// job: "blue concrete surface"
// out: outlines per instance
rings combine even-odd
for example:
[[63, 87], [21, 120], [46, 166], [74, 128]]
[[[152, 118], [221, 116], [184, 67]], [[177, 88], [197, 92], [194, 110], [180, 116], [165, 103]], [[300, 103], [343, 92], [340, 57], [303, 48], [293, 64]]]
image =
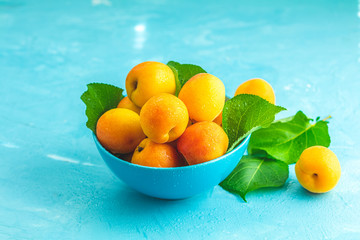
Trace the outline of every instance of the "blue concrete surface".
[[[163, 0], [135, 1], [94, 0], [70, 1], [0, 0], [0, 239], [290, 239], [360, 239], [360, 152], [359, 147], [360, 123], [360, 36], [359, 32], [360, 14], [359, 2], [355, 0], [314, 1], [310, 0], [274, 1], [259, 0], [251, 1], [169, 1]], [[146, 60], [166, 61], [171, 60], [197, 64], [224, 81], [228, 95], [233, 95], [238, 84], [252, 77], [261, 77], [269, 81], [276, 90], [277, 103], [289, 109], [278, 117], [289, 116], [300, 110], [313, 117], [331, 114], [333, 118], [329, 126], [332, 139], [331, 148], [339, 157], [342, 168], [342, 177], [337, 187], [329, 193], [320, 195], [310, 194], [301, 188], [294, 174], [294, 165], [290, 166], [290, 176], [285, 186], [278, 189], [261, 190], [248, 194], [248, 204], [218, 187], [201, 195], [181, 201], [164, 201], [144, 196], [130, 189], [109, 172], [97, 151], [90, 132], [85, 126], [85, 108], [79, 97], [89, 82], [97, 81], [123, 86], [127, 72], [136, 64]]]

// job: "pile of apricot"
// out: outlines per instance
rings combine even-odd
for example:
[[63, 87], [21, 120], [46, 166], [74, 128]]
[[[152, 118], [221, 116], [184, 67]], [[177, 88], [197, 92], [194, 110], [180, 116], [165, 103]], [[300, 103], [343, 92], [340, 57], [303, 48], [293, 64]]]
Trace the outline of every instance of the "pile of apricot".
[[[106, 112], [99, 118], [96, 128], [96, 134], [99, 141], [107, 150], [116, 155], [121, 154], [122, 158], [136, 164], [153, 167], [175, 167], [198, 164], [220, 157], [226, 153], [229, 140], [227, 135], [221, 126], [222, 120], [222, 112], [225, 102], [225, 88], [223, 83], [219, 78], [207, 73], [200, 73], [187, 80], [176, 97], [176, 80], [173, 72], [167, 65], [157, 62], [143, 62], [134, 67], [127, 75], [125, 85], [127, 96], [120, 101], [117, 107]], [[272, 103], [276, 102], [273, 88], [265, 81], [261, 79], [251, 79], [240, 85], [236, 91], [235, 95], [245, 93], [258, 95]]]

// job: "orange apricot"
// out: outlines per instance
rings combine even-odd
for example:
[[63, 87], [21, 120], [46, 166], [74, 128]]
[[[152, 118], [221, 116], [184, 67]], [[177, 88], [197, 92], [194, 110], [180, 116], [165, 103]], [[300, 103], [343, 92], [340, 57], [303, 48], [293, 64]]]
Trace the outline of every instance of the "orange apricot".
[[149, 62], [144, 62], [137, 65], [128, 73], [125, 84], [127, 95], [133, 103], [139, 107], [142, 107], [151, 97], [156, 95], [160, 93], [167, 93], [174, 94], [176, 89], [175, 77], [171, 69], [166, 65], [162, 63], [158, 62], [148, 61]]
[[108, 150], [113, 153], [117, 153], [124, 154], [132, 152], [136, 147], [145, 137], [140, 124], [140, 119], [139, 115], [132, 111], [128, 109], [122, 108], [116, 108], [108, 111], [103, 114], [99, 119], [97, 123], [96, 130], [96, 135], [98, 139], [102, 146]]
[[338, 182], [340, 178], [341, 174], [341, 167], [338, 159], [336, 155], [329, 149], [325, 147], [321, 146], [313, 146], [304, 150], [301, 155], [295, 166], [295, 170], [296, 176], [300, 184], [306, 189], [311, 192], [316, 193], [322, 193], [327, 192], [334, 188]]
[[178, 139], [177, 144], [178, 151], [184, 156], [189, 165], [192, 165], [201, 163], [206, 162], [219, 157], [225, 154], [227, 150], [229, 141], [228, 137], [224, 130], [217, 124], [213, 122], [198, 122], [192, 125], [186, 129], [182, 136]]
[[188, 124], [189, 120], [187, 109], [185, 105], [180, 99], [173, 95], [167, 93], [164, 93], [151, 97], [145, 104], [142, 108], [140, 114], [140, 123], [145, 135], [149, 137], [153, 141], [157, 143], [161, 143], [170, 142], [176, 140], [185, 130]]
[[224, 85], [221, 80], [214, 76], [210, 74], [206, 73], [199, 73], [191, 78], [186, 82], [182, 88], [179, 93], [179, 97], [185, 104], [188, 110], [190, 118], [193, 121], [199, 122], [204, 121], [212, 121], [219, 115], [222, 110], [224, 106], [225, 100], [225, 89]]
[[135, 164], [152, 167], [163, 167], [161, 168], [170, 167], [178, 167], [186, 165], [180, 155], [174, 147], [167, 143], [160, 144], [152, 141], [148, 138], [145, 138], [139, 145], [136, 149], [133, 155], [131, 162]]
[[125, 108], [133, 111], [137, 113], [138, 114], [140, 114], [140, 110], [142, 110], [132, 102], [128, 97], [124, 97], [119, 103], [117, 106], [117, 108]]
[[273, 89], [271, 85], [266, 81], [262, 79], [258, 79], [254, 78], [256, 79], [251, 79], [241, 84], [237, 89], [235, 93], [235, 96], [241, 94], [251, 94], [259, 96], [263, 98], [273, 104], [275, 104], [275, 94]]

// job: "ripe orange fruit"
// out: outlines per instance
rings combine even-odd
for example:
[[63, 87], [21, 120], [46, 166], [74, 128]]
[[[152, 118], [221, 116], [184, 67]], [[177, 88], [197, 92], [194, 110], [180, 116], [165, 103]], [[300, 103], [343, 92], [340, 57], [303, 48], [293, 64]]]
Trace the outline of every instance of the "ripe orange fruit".
[[251, 79], [241, 84], [237, 89], [235, 93], [235, 96], [241, 94], [251, 94], [259, 96], [263, 98], [273, 104], [275, 104], [275, 94], [273, 89], [271, 85], [266, 81], [262, 79]]
[[125, 154], [134, 151], [136, 147], [145, 137], [140, 124], [140, 116], [131, 110], [123, 108], [116, 108], [108, 111], [103, 114], [99, 119], [97, 123], [96, 130], [96, 135], [98, 139], [102, 146], [108, 150], [113, 153], [118, 153]]
[[340, 164], [336, 155], [329, 149], [325, 147], [321, 146], [314, 146], [308, 148], [304, 150], [300, 157], [295, 166], [295, 172], [298, 180], [303, 187], [309, 191], [315, 193], [323, 193], [329, 191], [335, 187], [340, 178], [341, 174], [341, 169]]

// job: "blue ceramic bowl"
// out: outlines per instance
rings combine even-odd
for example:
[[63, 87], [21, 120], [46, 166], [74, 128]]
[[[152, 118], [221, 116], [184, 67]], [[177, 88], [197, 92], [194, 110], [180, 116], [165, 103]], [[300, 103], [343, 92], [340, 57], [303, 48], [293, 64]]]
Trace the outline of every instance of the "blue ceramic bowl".
[[243, 155], [249, 143], [250, 135], [242, 141], [242, 143], [230, 152], [214, 160], [196, 165], [172, 168], [161, 168], [149, 167], [133, 164], [116, 157], [106, 150], [99, 142], [93, 133], [94, 140], [100, 154], [109, 168], [115, 175], [129, 186], [141, 193], [154, 197], [164, 199], [182, 199], [190, 197], [212, 188], [217, 185], [227, 177], [233, 170]]

